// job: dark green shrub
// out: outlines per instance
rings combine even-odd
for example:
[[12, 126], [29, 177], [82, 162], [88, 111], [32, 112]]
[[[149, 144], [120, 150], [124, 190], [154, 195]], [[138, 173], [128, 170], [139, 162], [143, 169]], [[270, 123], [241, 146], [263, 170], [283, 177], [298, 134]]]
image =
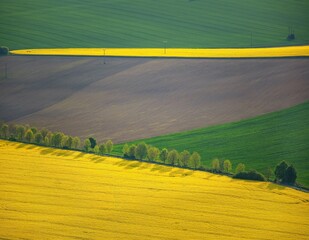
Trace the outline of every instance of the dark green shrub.
[[2, 46], [0, 48], [0, 55], [9, 55], [9, 51], [8, 47]]
[[251, 171], [244, 172], [240, 172], [234, 175], [233, 178], [244, 179], [259, 181], [264, 181], [266, 180], [263, 174], [260, 173], [255, 170], [249, 170]]
[[96, 141], [97, 140], [92, 137], [89, 138], [89, 139], [91, 146], [91, 148], [93, 148], [97, 145]]

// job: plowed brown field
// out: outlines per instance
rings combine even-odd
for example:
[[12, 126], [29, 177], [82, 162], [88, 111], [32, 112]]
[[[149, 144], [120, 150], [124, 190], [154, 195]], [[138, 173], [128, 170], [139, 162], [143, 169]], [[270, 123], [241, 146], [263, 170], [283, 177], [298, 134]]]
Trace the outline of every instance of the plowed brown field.
[[[21, 123], [29, 123], [35, 126], [64, 131], [65, 133], [85, 137], [91, 135], [101, 140], [110, 138], [117, 142], [159, 135], [238, 120], [289, 107], [309, 99], [309, 58], [263, 59], [240, 59], [236, 60], [224, 59], [162, 59], [140, 58], [106, 58], [106, 65], [102, 57], [59, 57], [13, 56], [0, 58], [0, 119]], [[4, 79], [5, 64], [7, 66], [8, 78]]]

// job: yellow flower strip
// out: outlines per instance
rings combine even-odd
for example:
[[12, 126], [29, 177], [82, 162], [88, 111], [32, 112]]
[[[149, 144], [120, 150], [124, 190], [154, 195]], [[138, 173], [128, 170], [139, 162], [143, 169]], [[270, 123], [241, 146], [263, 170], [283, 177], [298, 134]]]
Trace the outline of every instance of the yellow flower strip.
[[309, 46], [293, 46], [289, 47], [260, 48], [239, 48], [217, 49], [212, 49], [168, 48], [167, 49], [161, 48], [66, 48], [44, 49], [33, 49], [15, 50], [11, 51], [11, 54], [20, 55], [51, 55], [74, 56], [111, 56], [134, 57], [168, 57], [203, 58], [252, 58], [283, 57], [304, 57], [309, 56]]

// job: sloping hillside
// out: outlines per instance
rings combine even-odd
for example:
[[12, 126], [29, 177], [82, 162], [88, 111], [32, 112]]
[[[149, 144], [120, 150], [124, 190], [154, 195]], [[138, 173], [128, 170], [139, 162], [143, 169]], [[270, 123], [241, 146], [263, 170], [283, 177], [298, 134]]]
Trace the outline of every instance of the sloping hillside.
[[[46, 127], [55, 131], [60, 130], [68, 134], [84, 137], [93, 136], [99, 140], [111, 138], [115, 142], [121, 142], [150, 137], [239, 120], [289, 107], [309, 99], [309, 79], [308, 59], [246, 59], [240, 60], [173, 59], [115, 58], [106, 58], [106, 65], [103, 58], [53, 57], [14, 57], [0, 58], [2, 82], [0, 80], [0, 119], [21, 123], [28, 123], [38, 127]], [[7, 62], [8, 69], [8, 79], [4, 80], [4, 67]]]
[[267, 183], [233, 180], [228, 177], [131, 161], [85, 154], [78, 152], [67, 151], [9, 142], [0, 140], [0, 147], [0, 220], [0, 239], [7, 239], [166, 239], [170, 240], [183, 239], [261, 239], [265, 240], [278, 239], [308, 239], [309, 234], [308, 207], [309, 198], [307, 193]]
[[[225, 0], [155, 0], [119, 0], [115, 1], [105, 0], [82, 1], [78, 0], [56, 0], [52, 1], [32, 0], [2, 0], [0, 11], [0, 27], [1, 45], [5, 45], [12, 49], [69, 47], [150, 47], [161, 48], [165, 46], [179, 48], [237, 47], [266, 46], [309, 44], [309, 23], [308, 18], [309, 4], [307, 0]], [[293, 41], [288, 41], [289, 27], [293, 27], [297, 38]]]
[[[308, 145], [309, 139], [309, 101], [291, 108], [250, 119], [237, 122], [220, 125], [183, 132], [136, 141], [137, 142], [144, 141], [147, 143], [161, 148], [166, 147], [170, 149], [174, 148], [180, 151], [186, 149], [192, 152], [196, 151], [201, 154], [203, 163], [207, 168], [211, 167], [211, 161], [216, 158], [223, 159], [230, 159], [236, 168], [238, 163], [244, 163], [248, 170], [252, 168], [265, 173], [269, 168], [273, 168], [284, 159], [295, 166], [298, 173], [298, 177], [297, 181], [309, 187], [309, 161], [308, 163], [309, 151]], [[113, 150], [117, 154], [122, 155], [122, 143]]]

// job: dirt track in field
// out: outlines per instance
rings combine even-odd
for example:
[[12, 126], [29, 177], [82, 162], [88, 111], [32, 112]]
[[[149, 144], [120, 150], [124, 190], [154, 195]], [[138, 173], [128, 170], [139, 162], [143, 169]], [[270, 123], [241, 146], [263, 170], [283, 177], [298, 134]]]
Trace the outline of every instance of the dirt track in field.
[[[112, 139], [117, 142], [154, 136], [238, 120], [285, 108], [309, 100], [309, 58], [273, 59], [238, 59], [234, 60], [206, 59], [167, 59], [133, 58], [106, 58], [106, 65], [103, 58], [93, 57], [25, 57], [12, 56], [0, 58], [0, 119], [20, 123], [28, 123], [38, 127], [47, 127], [52, 130], [60, 130], [66, 133], [82, 137], [93, 136], [99, 140]], [[4, 79], [5, 64], [7, 64], [8, 79]]]

